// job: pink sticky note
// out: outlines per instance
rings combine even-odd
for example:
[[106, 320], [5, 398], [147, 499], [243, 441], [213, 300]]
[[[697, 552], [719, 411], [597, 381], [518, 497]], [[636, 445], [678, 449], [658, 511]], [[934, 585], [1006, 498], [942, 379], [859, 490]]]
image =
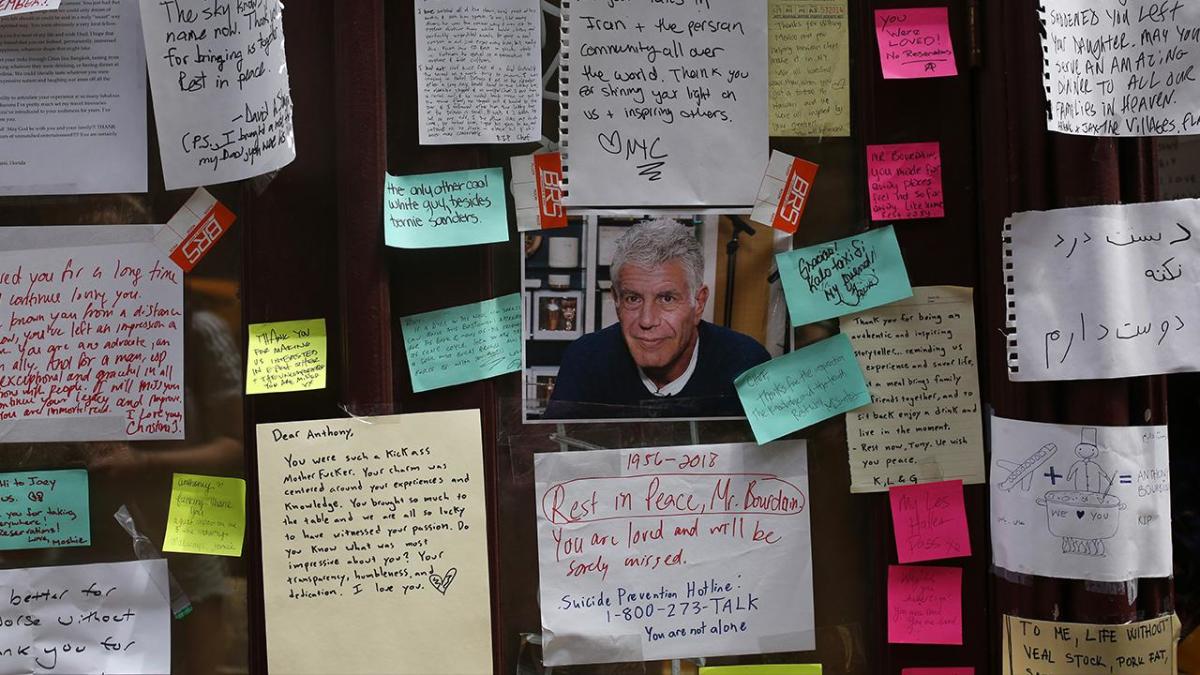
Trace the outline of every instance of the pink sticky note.
[[943, 482], [891, 487], [889, 491], [898, 558], [902, 564], [968, 556], [971, 552], [961, 479]]
[[877, 10], [875, 14], [877, 36], [884, 79], [904, 79], [957, 76], [955, 57], [948, 24], [948, 12], [946, 7]]
[[902, 670], [902, 675], [974, 675], [974, 668], [970, 667], [927, 667], [925, 668], [906, 668]]
[[961, 600], [962, 570], [958, 568], [917, 566], [889, 566], [888, 581], [888, 643], [962, 645], [962, 604]]
[[867, 150], [868, 183], [873, 221], [924, 218], [939, 218], [944, 216], [940, 143], [935, 142], [883, 145], [868, 145]]

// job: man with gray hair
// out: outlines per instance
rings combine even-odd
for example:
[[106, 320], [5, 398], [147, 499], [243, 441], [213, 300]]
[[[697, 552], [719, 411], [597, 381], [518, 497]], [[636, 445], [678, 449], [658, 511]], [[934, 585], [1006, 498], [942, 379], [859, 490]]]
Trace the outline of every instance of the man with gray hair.
[[566, 349], [545, 419], [573, 419], [631, 417], [685, 418], [740, 416], [744, 414], [732, 382], [740, 373], [770, 359], [766, 350], [752, 338], [701, 320], [710, 294], [704, 282], [703, 250], [689, 227], [667, 218], [636, 223], [618, 238], [610, 270], [619, 324], [580, 338]]

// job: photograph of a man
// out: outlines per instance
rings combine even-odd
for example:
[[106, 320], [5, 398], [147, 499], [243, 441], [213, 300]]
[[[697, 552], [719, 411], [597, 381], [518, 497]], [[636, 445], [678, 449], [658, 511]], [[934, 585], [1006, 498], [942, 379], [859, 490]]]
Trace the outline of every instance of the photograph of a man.
[[566, 350], [544, 419], [578, 419], [616, 417], [661, 418], [738, 417], [744, 414], [732, 382], [739, 374], [771, 358], [765, 348], [751, 337], [702, 320], [711, 291], [704, 283], [704, 257], [702, 247], [690, 228], [667, 218], [636, 223], [617, 239], [610, 269], [618, 323], [577, 339]]

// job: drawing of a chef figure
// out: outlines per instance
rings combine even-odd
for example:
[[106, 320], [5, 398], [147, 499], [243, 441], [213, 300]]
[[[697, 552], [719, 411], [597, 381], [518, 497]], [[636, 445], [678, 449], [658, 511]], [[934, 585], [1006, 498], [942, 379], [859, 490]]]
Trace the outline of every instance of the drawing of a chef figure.
[[1066, 477], [1067, 481], [1073, 481], [1076, 490], [1098, 493], [1103, 493], [1107, 485], [1111, 485], [1112, 479], [1094, 459], [1098, 455], [1097, 438], [1097, 428], [1085, 427], [1081, 431], [1081, 442], [1076, 446], [1075, 453], [1080, 459], [1072, 464]]

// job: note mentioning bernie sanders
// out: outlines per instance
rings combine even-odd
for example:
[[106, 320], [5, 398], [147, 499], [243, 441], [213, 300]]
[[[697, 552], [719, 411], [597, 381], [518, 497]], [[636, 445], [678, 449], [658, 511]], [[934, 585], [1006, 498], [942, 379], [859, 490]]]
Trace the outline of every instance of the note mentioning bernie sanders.
[[[30, 232], [37, 228], [8, 228], [0, 237], [0, 438], [8, 442], [176, 439], [184, 437], [182, 272], [151, 241], [159, 226], [46, 227], [53, 233]], [[94, 246], [40, 247], [75, 241], [89, 241], [105, 228], [149, 235], [145, 242]]]
[[76, 546], [89, 546], [91, 542], [88, 474], [84, 469], [32, 472], [0, 473], [0, 550], [14, 550]]
[[0, 588], [4, 589], [5, 602], [0, 613], [0, 624], [12, 628], [0, 652], [0, 673], [120, 673], [130, 675], [158, 675], [171, 672], [169, 586], [166, 558], [130, 562], [0, 570]]
[[292, 103], [284, 47], [281, 0], [140, 0], [144, 39], [166, 189], [194, 187], [252, 178], [284, 167], [295, 158]]
[[847, 238], [779, 254], [776, 258], [792, 325], [799, 326], [864, 310], [911, 297], [913, 293], [894, 229], [890, 225]]
[[841, 137], [850, 135], [849, 55], [847, 0], [768, 0], [768, 43], [770, 86], [770, 135], [788, 137]]
[[971, 550], [964, 500], [963, 483], [959, 480], [917, 485], [894, 486], [888, 491], [898, 558], [900, 564], [970, 556]]
[[247, 394], [274, 393], [323, 389], [326, 385], [327, 343], [325, 319], [250, 324], [247, 369]]
[[245, 481], [241, 479], [176, 473], [173, 477], [173, 486], [168, 516], [167, 531], [162, 548], [163, 552], [178, 552], [237, 557], [241, 556], [245, 526]]
[[497, 168], [431, 174], [385, 177], [385, 241], [388, 246], [403, 248], [429, 248], [463, 246], [508, 241], [509, 234], [503, 170]]
[[954, 76], [958, 75], [948, 22], [948, 9], [944, 7], [931, 7], [890, 10], [876, 10], [875, 15], [877, 37], [884, 79], [905, 79]]
[[1010, 380], [1037, 381], [1117, 378], [1200, 370], [1200, 353], [1194, 348], [1200, 323], [1200, 296], [1196, 286], [1200, 271], [1200, 200], [1189, 200], [1075, 208], [1015, 214], [1008, 223], [1005, 251], [1013, 267], [1008, 273]]
[[870, 145], [867, 149], [868, 182], [872, 219], [876, 221], [928, 218], [940, 218], [944, 216], [944, 202], [940, 142]]
[[1175, 656], [1180, 627], [1178, 618], [1172, 614], [1141, 622], [1121, 624], [1091, 624], [1043, 621], [1004, 616], [1002, 632], [1003, 675], [1026, 675], [1030, 673], [1053, 673], [1057, 675], [1095, 675], [1113, 673], [1140, 675], [1172, 675], [1178, 672]]
[[735, 387], [757, 441], [761, 444], [870, 403], [871, 398], [848, 339], [842, 335], [836, 335], [749, 369], [735, 380]]
[[892, 486], [957, 478], [970, 485], [985, 482], [972, 289], [959, 287], [916, 287], [912, 298], [840, 319], [841, 332], [849, 337], [871, 392], [871, 404], [846, 416], [852, 492], [881, 492]]
[[519, 293], [479, 303], [405, 317], [401, 321], [413, 390], [419, 392], [476, 381], [520, 370], [521, 362], [522, 318], [522, 299]]
[[917, 644], [962, 645], [962, 569], [949, 567], [907, 566], [890, 565], [888, 571], [888, 642], [892, 644]]
[[54, 10], [59, 8], [60, 0], [0, 0], [0, 17], [44, 10]]
[[763, 448], [742, 444], [538, 454], [534, 457], [544, 662], [547, 666], [638, 661], [754, 653], [807, 651], [815, 648], [807, 459], [803, 440]]
[[541, 10], [538, 0], [416, 0], [415, 5], [417, 52], [417, 87], [421, 144], [490, 143], [512, 143], [535, 142], [541, 139], [542, 81], [540, 38]]
[[1200, 5], [1190, 2], [1155, 0], [1043, 0], [1039, 4], [1048, 109], [1048, 130], [1090, 136], [1146, 136], [1191, 135], [1200, 133], [1200, 84], [1197, 80], [1200, 63]]
[[[486, 509], [484, 490], [482, 431], [478, 410], [258, 425], [261, 519], [269, 670], [304, 675], [350, 672], [366, 675], [482, 675], [492, 672]], [[312, 639], [307, 627], [318, 624], [337, 650]]]

